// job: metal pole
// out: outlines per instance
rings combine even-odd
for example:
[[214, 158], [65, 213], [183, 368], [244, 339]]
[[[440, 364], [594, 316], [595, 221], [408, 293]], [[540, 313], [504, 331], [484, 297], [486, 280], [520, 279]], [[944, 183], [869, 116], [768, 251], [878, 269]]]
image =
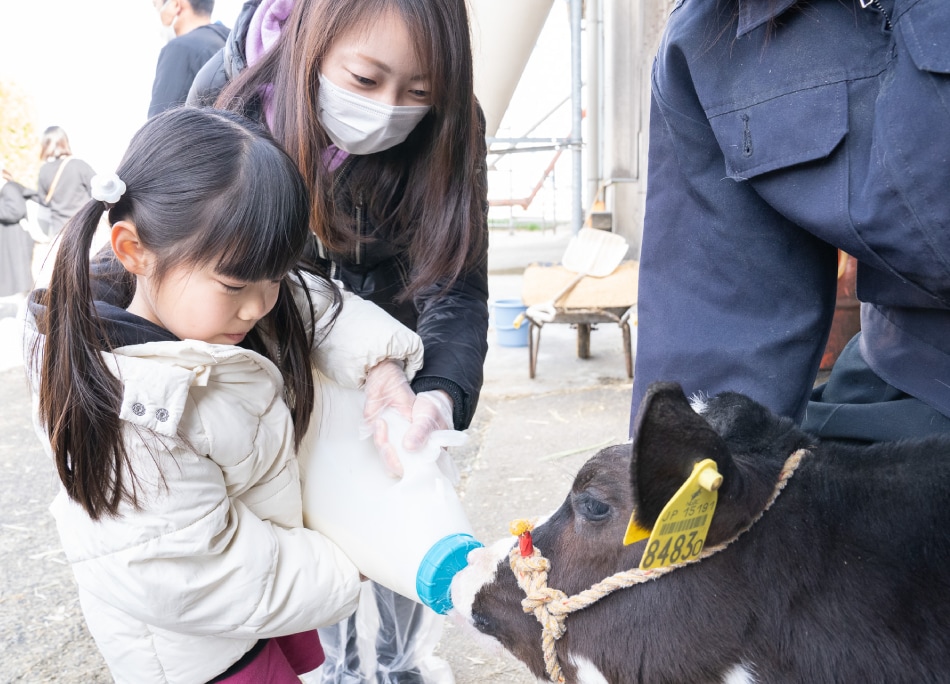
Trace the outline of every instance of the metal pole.
[[571, 140], [572, 147], [573, 185], [573, 199], [572, 232], [576, 234], [582, 227], [584, 214], [583, 207], [583, 177], [582, 132], [581, 128], [583, 115], [582, 92], [583, 74], [582, 76], [581, 39], [583, 0], [569, 0], [571, 21], [572, 99], [573, 118]]
[[600, 130], [601, 112], [601, 41], [602, 23], [600, 14], [600, 0], [587, 0], [585, 25], [586, 53], [587, 60], [585, 86], [586, 84], [587, 133], [586, 158], [587, 174], [587, 206], [592, 207], [597, 200], [600, 187], [601, 175], [601, 134]]

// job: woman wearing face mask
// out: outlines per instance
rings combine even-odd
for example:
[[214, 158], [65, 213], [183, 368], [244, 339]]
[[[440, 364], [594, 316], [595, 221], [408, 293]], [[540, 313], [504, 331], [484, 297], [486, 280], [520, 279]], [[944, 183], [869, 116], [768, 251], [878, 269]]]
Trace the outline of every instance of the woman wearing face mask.
[[[392, 387], [377, 388], [367, 410], [369, 420], [384, 402], [395, 405], [414, 423], [403, 446], [411, 450], [422, 445], [433, 429], [467, 429], [477, 405], [487, 347], [487, 189], [483, 117], [474, 97], [469, 23], [464, 0], [252, 0], [246, 3], [225, 48], [198, 73], [188, 101], [231, 109], [263, 119], [294, 160], [314, 193], [311, 220], [315, 254], [347, 289], [375, 302], [420, 335], [425, 347], [424, 364], [409, 387], [404, 377], [393, 379]], [[422, 682], [412, 658], [413, 634], [425, 609], [377, 587], [382, 624], [377, 645], [379, 682]], [[345, 637], [352, 646], [333, 681], [359, 680], [352, 628]], [[392, 453], [381, 429], [374, 436], [383, 453]]]

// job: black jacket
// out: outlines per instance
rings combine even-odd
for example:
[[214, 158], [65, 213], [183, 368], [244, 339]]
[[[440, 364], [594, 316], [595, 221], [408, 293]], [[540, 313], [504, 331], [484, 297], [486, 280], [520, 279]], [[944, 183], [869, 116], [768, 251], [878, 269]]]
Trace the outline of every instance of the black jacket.
[[194, 77], [208, 59], [214, 55], [223, 45], [230, 30], [221, 23], [217, 22], [198, 27], [187, 33], [171, 40], [160, 52], [152, 88], [152, 96], [148, 112], [149, 119], [168, 109], [184, 103]]
[[[425, 350], [424, 365], [413, 380], [412, 387], [417, 392], [441, 388], [453, 397], [455, 429], [467, 428], [474, 413], [483, 380], [483, 366], [488, 347], [487, 338], [488, 318], [487, 235], [484, 252], [478, 256], [478, 269], [463, 276], [444, 294], [438, 296], [439, 287], [433, 287], [410, 302], [400, 303], [395, 300], [405, 289], [413, 268], [404, 249], [383, 238], [373, 239], [360, 245], [355, 252], [347, 254], [322, 252], [314, 239], [314, 250], [322, 258], [327, 270], [349, 290], [377, 304], [421, 336]], [[244, 50], [250, 19], [261, 0], [247, 0], [225, 45], [201, 70], [195, 78], [188, 100], [190, 104], [210, 105], [222, 88], [246, 66]], [[358, 205], [347, 198], [359, 196], [359, 190], [348, 181], [358, 164], [366, 163], [367, 157], [350, 155], [339, 169], [338, 200], [351, 207], [361, 236], [374, 237], [378, 232]], [[483, 225], [487, 234], [487, 198]], [[483, 164], [482, 173], [487, 175], [487, 167]]]
[[35, 197], [35, 193], [14, 181], [4, 181], [0, 178], [0, 225], [15, 225], [27, 216], [26, 199]]

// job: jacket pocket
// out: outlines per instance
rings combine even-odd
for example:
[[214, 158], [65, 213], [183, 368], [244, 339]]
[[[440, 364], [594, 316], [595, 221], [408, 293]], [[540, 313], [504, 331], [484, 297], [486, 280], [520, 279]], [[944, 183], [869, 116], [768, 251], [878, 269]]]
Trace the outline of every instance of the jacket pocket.
[[743, 180], [764, 173], [827, 157], [848, 133], [847, 86], [843, 81], [803, 89], [779, 95], [757, 103], [710, 117], [711, 126], [723, 152], [728, 176], [735, 180]]
[[905, 41], [908, 51], [917, 68], [923, 71], [945, 74], [950, 74], [950, 3], [946, 0], [917, 0], [900, 16], [897, 24]]

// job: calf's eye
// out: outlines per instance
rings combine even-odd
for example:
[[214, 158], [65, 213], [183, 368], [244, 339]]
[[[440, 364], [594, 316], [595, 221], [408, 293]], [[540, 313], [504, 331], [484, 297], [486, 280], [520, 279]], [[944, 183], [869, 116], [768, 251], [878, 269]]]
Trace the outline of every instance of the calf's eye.
[[604, 519], [609, 515], [610, 507], [607, 503], [596, 498], [588, 492], [583, 492], [574, 497], [575, 511], [584, 518], [593, 521], [599, 521]]

